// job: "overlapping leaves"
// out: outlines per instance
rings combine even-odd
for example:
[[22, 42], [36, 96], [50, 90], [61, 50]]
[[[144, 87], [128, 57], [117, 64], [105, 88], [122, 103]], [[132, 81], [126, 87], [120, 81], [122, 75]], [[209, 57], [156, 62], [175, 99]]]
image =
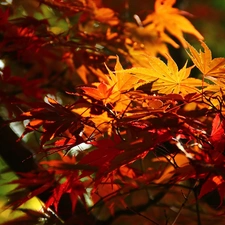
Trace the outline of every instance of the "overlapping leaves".
[[[199, 198], [214, 189], [218, 189], [222, 204], [224, 193], [224, 174], [219, 170], [224, 168], [224, 139], [223, 98], [219, 99], [222, 107], [213, 121], [211, 136], [208, 130], [214, 113], [203, 100], [205, 90], [213, 90], [205, 80], [210, 80], [215, 85], [222, 89], [224, 68], [225, 62], [223, 58], [212, 59], [211, 50], [202, 42], [205, 53], [198, 52], [184, 40], [183, 33], [190, 33], [199, 39], [203, 39], [201, 35], [184, 16], [184, 12], [172, 7], [176, 0], [155, 0], [155, 12], [149, 15], [138, 28], [132, 25], [124, 25], [125, 29], [130, 26], [129, 40], [124, 37], [120, 38], [117, 32], [111, 33], [110, 26], [119, 26], [119, 19], [112, 9], [101, 7], [99, 2], [90, 3], [89, 8], [84, 8], [83, 1], [75, 3], [71, 1], [47, 1], [40, 1], [56, 10], [61, 7], [69, 18], [73, 12], [81, 12], [79, 28], [81, 39], [86, 41], [92, 46], [100, 46], [106, 40], [115, 40], [115, 44], [121, 43], [125, 40], [132, 47], [146, 37], [146, 32], [151, 32], [162, 51], [155, 49], [151, 51], [151, 45], [147, 45], [147, 40], [137, 44], [151, 54], [146, 56], [145, 63], [136, 63], [144, 67], [123, 68], [117, 55], [114, 69], [107, 64], [106, 70], [97, 68], [81, 66], [79, 64], [87, 64], [87, 60], [99, 61], [94, 59], [97, 54], [86, 57], [78, 62], [82, 79], [87, 83], [76, 88], [74, 103], [66, 106], [60, 104], [55, 100], [48, 97], [46, 103], [30, 103], [26, 105], [27, 110], [12, 121], [29, 120], [21, 139], [28, 133], [37, 132], [40, 137], [40, 144], [45, 153], [62, 151], [59, 158], [39, 163], [41, 169], [41, 173], [20, 174], [22, 177], [12, 183], [18, 184], [18, 189], [35, 186], [34, 190], [29, 192], [31, 197], [42, 193], [51, 188], [52, 194], [46, 203], [47, 207], [53, 205], [57, 211], [60, 200], [64, 194], [69, 194], [73, 210], [80, 199], [86, 207], [85, 197], [88, 188], [93, 189], [89, 196], [98, 212], [98, 204], [100, 200], [106, 201], [117, 194], [121, 196], [118, 201], [126, 202], [120, 210], [125, 211], [133, 192], [143, 191], [147, 193], [149, 202], [159, 203], [165, 195], [173, 193], [170, 189], [180, 185], [180, 181], [187, 182], [187, 189], [192, 189], [190, 178], [199, 180], [206, 179], [201, 189]], [[74, 60], [77, 49], [82, 52], [70, 38], [74, 36], [54, 35], [49, 32], [49, 20], [34, 20], [40, 29], [46, 29], [44, 34], [50, 38], [41, 38], [41, 32], [34, 33], [34, 29], [20, 29], [16, 26], [32, 26], [28, 21], [29, 17], [22, 20], [14, 20], [16, 34], [21, 35], [22, 40], [32, 40], [37, 42], [29, 42], [29, 47], [33, 47], [38, 51], [44, 46], [49, 46], [53, 43], [62, 48], [60, 53], [72, 72], [76, 71]], [[203, 80], [191, 77], [192, 67], [187, 67], [187, 63], [180, 69], [168, 53], [165, 43], [170, 43], [175, 47], [179, 47], [166, 33], [177, 38], [183, 46], [189, 46], [189, 55], [195, 66], [201, 71]], [[65, 155], [73, 146], [79, 148], [81, 142], [88, 142], [92, 147], [70, 156]], [[100, 81], [89, 84], [89, 78], [87, 74], [94, 71]], [[128, 62], [134, 62], [122, 51], [125, 49], [109, 45], [114, 51], [126, 56]], [[166, 57], [167, 63], [153, 56], [159, 52]], [[111, 201], [108, 206], [112, 214], [116, 212], [116, 208]], [[163, 187], [163, 191], [159, 193], [153, 189], [160, 183]], [[17, 51], [19, 46], [17, 42], [10, 51]], [[132, 39], [132, 29], [136, 32], [136, 38]], [[104, 41], [97, 43], [96, 37], [101, 37]], [[99, 32], [94, 32], [96, 27], [100, 27]], [[154, 191], [149, 197], [149, 188]], [[124, 174], [126, 168], [132, 172]], [[106, 191], [104, 185], [112, 188]], [[182, 199], [184, 195], [176, 191]], [[4, 51], [9, 51], [4, 44]], [[8, 16], [3, 13], [3, 19]], [[169, 209], [175, 208], [172, 204]], [[4, 28], [6, 31], [6, 26], [1, 23]], [[101, 72], [107, 70], [108, 74]], [[89, 25], [88, 18], [92, 21]], [[86, 53], [94, 49], [90, 48]], [[47, 51], [51, 59], [52, 55]], [[111, 34], [112, 38], [106, 35]]]
[[83, 139], [79, 135], [83, 128], [83, 124], [78, 115], [77, 115], [67, 108], [60, 105], [57, 101], [53, 99], [48, 97], [48, 103], [38, 103], [30, 109], [30, 111], [25, 112], [15, 119], [16, 121], [23, 120], [30, 120], [26, 127], [24, 132], [20, 138], [21, 139], [27, 134], [34, 131], [40, 133], [40, 143], [42, 147], [46, 147], [50, 149], [49, 142], [53, 141], [53, 148], [55, 147], [62, 150], [67, 150], [74, 146], [79, 144], [83, 142]]

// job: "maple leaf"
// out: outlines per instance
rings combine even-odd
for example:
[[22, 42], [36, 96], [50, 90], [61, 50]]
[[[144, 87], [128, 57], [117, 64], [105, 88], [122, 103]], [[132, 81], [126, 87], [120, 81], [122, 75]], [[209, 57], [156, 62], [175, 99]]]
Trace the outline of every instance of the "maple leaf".
[[211, 156], [217, 164], [221, 162], [223, 163], [224, 158], [223, 153], [224, 155], [225, 145], [225, 141], [224, 137], [225, 133], [225, 121], [221, 116], [220, 114], [216, 114], [215, 118], [213, 119], [212, 128], [211, 134], [209, 139], [214, 148], [214, 150], [211, 154]]
[[[115, 72], [112, 71], [105, 65], [107, 69], [109, 74], [105, 79], [105, 80], [100, 82], [94, 85], [98, 88], [84, 87], [80, 87], [80, 89], [84, 90], [86, 94], [95, 99], [100, 100], [106, 99], [106, 101], [109, 102], [115, 102], [119, 97], [120, 93], [126, 92], [133, 88], [136, 82], [137, 84], [138, 78], [128, 73], [123, 73], [123, 68], [121, 64], [120, 63], [118, 55], [116, 58]], [[121, 71], [118, 74], [117, 71]], [[102, 76], [102, 73], [100, 73], [100, 76]], [[110, 99], [110, 101], [108, 100], [107, 99]]]
[[[102, 176], [101, 175], [106, 173], [106, 172], [109, 168], [111, 164], [111, 161], [119, 154], [124, 150], [122, 150], [116, 147], [121, 141], [120, 137], [118, 135], [114, 135], [114, 139], [103, 139], [96, 142], [92, 142], [90, 143], [94, 146], [98, 148], [90, 152], [82, 158], [78, 164], [79, 165], [87, 165], [92, 167], [93, 166], [98, 168], [98, 176]], [[82, 173], [82, 177], [92, 174], [92, 172], [85, 171]]]
[[102, 23], [109, 24], [107, 25], [113, 26], [118, 25], [119, 21], [119, 20], [116, 16], [114, 11], [112, 9], [108, 8], [100, 8], [94, 11], [94, 19]]
[[110, 125], [113, 120], [114, 119], [109, 117], [107, 112], [105, 112], [99, 115], [90, 116], [92, 117], [90, 119], [95, 123], [95, 125], [98, 129], [100, 131], [103, 133], [106, 132], [110, 135], [112, 132], [112, 127]]
[[16, 173], [22, 177], [16, 180], [11, 181], [10, 184], [19, 184], [19, 186], [17, 188], [19, 189], [27, 187], [37, 186], [42, 185], [46, 183], [52, 183], [52, 182], [54, 179], [54, 172], [50, 172], [43, 170], [37, 172], [21, 173]]
[[83, 87], [79, 88], [82, 89], [85, 93], [87, 95], [90, 97], [94, 98], [94, 99], [102, 101], [102, 100], [106, 100], [102, 102], [107, 102], [107, 100], [112, 93], [114, 86], [109, 87], [111, 86], [108, 85], [104, 83], [106, 82], [100, 82], [97, 86], [96, 88], [88, 87]]
[[182, 15], [187, 14], [187, 13], [180, 10], [172, 7], [175, 4], [176, 0], [156, 0], [154, 8], [155, 8], [155, 12], [147, 16], [145, 20], [143, 22], [144, 26], [150, 23], [149, 28], [153, 28], [155, 30], [161, 35], [165, 33], [165, 31], [169, 32], [172, 35], [178, 39], [185, 48], [187, 45], [185, 40], [183, 36], [183, 32], [192, 34], [193, 35], [200, 40], [204, 40], [202, 36], [189, 21]]
[[203, 53], [200, 49], [199, 53], [194, 47], [187, 43], [189, 52], [188, 54], [191, 59], [196, 67], [200, 70], [204, 77], [210, 80], [214, 83], [219, 79], [222, 78], [224, 78], [225, 68], [225, 58], [216, 58], [212, 59], [212, 54], [210, 50], [207, 45], [203, 42], [201, 42], [201, 46], [203, 47], [204, 51]]
[[80, 18], [82, 22], [87, 22], [91, 20], [97, 21], [103, 24], [106, 24], [110, 26], [114, 26], [119, 24], [119, 20], [116, 15], [116, 14], [112, 9], [104, 7], [102, 7], [100, 2], [96, 1], [87, 1], [87, 9]]
[[146, 57], [142, 55], [146, 54], [148, 54], [152, 56], [157, 56], [155, 55], [160, 54], [166, 57], [169, 55], [169, 51], [167, 46], [166, 43], [168, 43], [172, 45], [176, 48], [180, 47], [171, 39], [166, 36], [168, 35], [162, 34], [159, 38], [157, 31], [152, 28], [151, 30], [148, 26], [144, 27], [140, 27], [135, 24], [131, 23], [125, 23], [125, 33], [128, 37], [126, 39], [126, 46], [131, 56], [131, 60], [135, 62], [134, 63], [144, 67], [145, 66], [144, 64]]
[[223, 201], [225, 194], [225, 182], [222, 176], [220, 175], [211, 175], [204, 184], [201, 189], [200, 193], [198, 197], [199, 199], [208, 193], [213, 191], [213, 190], [217, 189], [220, 197], [220, 205], [218, 207], [223, 203]]
[[[109, 73], [108, 79], [107, 79], [110, 86], [114, 86], [115, 84], [114, 92], [120, 91], [119, 92], [121, 93], [126, 92], [135, 87], [135, 85], [138, 81], [139, 79], [131, 74], [127, 73], [126, 73], [121, 64], [119, 60], [119, 58], [117, 55], [116, 59], [115, 72], [113, 72], [106, 66], [107, 69]], [[118, 74], [117, 71], [120, 71]], [[124, 71], [124, 73], [122, 72]]]
[[216, 114], [215, 118], [213, 119], [211, 135], [210, 140], [214, 143], [216, 143], [224, 139], [223, 137], [225, 133], [225, 122], [223, 118], [222, 118], [220, 114]]
[[82, 170], [93, 171], [97, 171], [97, 167], [86, 165], [77, 164], [75, 158], [68, 155], [63, 154], [62, 152], [58, 152], [61, 158], [56, 160], [45, 161], [41, 161], [40, 164], [43, 165], [43, 164], [47, 166], [48, 166], [48, 171], [54, 171], [56, 175], [57, 174], [59, 175], [63, 174], [64, 175], [71, 174], [71, 172], [78, 174], [78, 171]]
[[[18, 200], [9, 202], [9, 206], [10, 205], [16, 208], [26, 202], [33, 197], [38, 195], [48, 190], [54, 186], [56, 182], [54, 176], [55, 178], [55, 172], [53, 171], [40, 170], [40, 171], [25, 173], [19, 173], [17, 174], [21, 177], [6, 184], [15, 184], [19, 185], [13, 190], [13, 192], [8, 194], [9, 197], [15, 193], [15, 194], [21, 191], [21, 194], [23, 191], [28, 192], [24, 197], [22, 194]], [[31, 189], [29, 190], [23, 190], [27, 188]]]
[[[41, 140], [41, 145], [47, 147], [48, 152], [51, 148], [61, 150], [71, 148], [74, 146], [79, 144], [83, 142], [83, 139], [79, 135], [83, 128], [82, 122], [80, 120], [81, 118], [78, 119], [77, 115], [71, 111], [69, 107], [65, 107], [61, 105], [55, 100], [51, 98], [47, 97], [48, 103], [43, 102], [35, 103], [33, 108], [28, 111], [23, 113], [15, 119], [10, 121], [19, 121], [28, 119], [30, 121], [25, 128], [25, 130], [21, 136], [19, 140], [20, 140], [27, 134], [34, 131], [37, 131], [41, 133], [40, 142]], [[50, 142], [48, 141], [52, 141], [50, 145], [45, 142]], [[54, 142], [55, 138], [59, 139]]]
[[66, 181], [61, 184], [59, 184], [55, 189], [54, 187], [53, 193], [49, 199], [47, 200], [46, 205], [47, 208], [52, 205], [53, 205], [57, 213], [58, 209], [58, 205], [61, 198], [63, 194], [68, 193], [70, 197], [72, 205], [72, 212], [76, 211], [75, 210], [76, 204], [78, 200], [79, 197], [85, 205], [84, 193], [85, 195], [86, 191], [84, 187], [84, 184], [79, 180], [78, 179], [76, 172], [75, 174], [70, 174], [70, 175], [66, 177]]
[[[112, 71], [106, 66], [107, 69], [109, 74], [110, 75], [106, 76], [105, 80], [100, 82], [101, 83], [95, 83], [93, 84], [97, 87], [96, 88], [92, 87], [80, 87], [79, 89], [83, 90], [86, 96], [88, 96], [97, 100], [102, 100], [105, 106], [107, 103], [111, 104], [116, 103], [114, 110], [119, 112], [123, 112], [129, 104], [130, 103], [130, 99], [126, 96], [126, 93], [133, 89], [138, 82], [139, 78], [134, 76], [130, 73], [126, 73], [121, 64], [120, 63], [118, 55], [116, 59], [115, 72]], [[100, 73], [101, 77], [102, 73]], [[118, 73], [116, 72], [119, 71]]]
[[148, 58], [149, 64], [149, 68], [136, 67], [129, 69], [125, 70], [126, 73], [132, 73], [135, 77], [139, 78], [139, 86], [149, 83], [153, 82], [152, 91], [157, 91], [160, 93], [169, 94], [173, 93], [178, 94], [182, 93], [184, 95], [195, 92], [199, 92], [198, 87], [202, 87], [202, 85], [206, 85], [201, 80], [193, 78], [189, 78], [189, 75], [193, 67], [187, 67], [187, 61], [183, 68], [179, 70], [176, 64], [173, 59], [169, 55], [167, 58], [167, 66], [163, 61], [158, 58], [149, 56]]

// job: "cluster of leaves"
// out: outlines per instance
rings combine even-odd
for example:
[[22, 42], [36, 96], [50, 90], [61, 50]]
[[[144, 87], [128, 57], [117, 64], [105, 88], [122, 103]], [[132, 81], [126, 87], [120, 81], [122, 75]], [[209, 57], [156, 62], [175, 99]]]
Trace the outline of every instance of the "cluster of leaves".
[[[28, 200], [46, 192], [50, 193], [43, 207], [47, 209], [51, 206], [55, 212], [60, 214], [60, 203], [65, 195], [70, 197], [72, 215], [64, 220], [66, 224], [74, 224], [77, 219], [78, 206], [82, 205], [84, 211], [77, 224], [87, 224], [87, 218], [95, 218], [94, 224], [102, 220], [107, 224], [124, 224], [125, 220], [130, 223], [155, 224], [199, 224], [208, 222], [208, 216], [220, 215], [218, 222], [224, 221], [224, 204], [225, 176], [224, 172], [225, 160], [224, 152], [225, 144], [224, 138], [225, 118], [223, 113], [224, 105], [224, 84], [225, 58], [213, 58], [209, 47], [203, 42], [203, 38], [186, 17], [187, 13], [174, 7], [176, 0], [155, 0], [154, 11], [146, 16], [143, 21], [135, 14], [136, 21], [120, 17], [114, 8], [107, 7], [105, 1], [66, 1], [34, 0], [30, 5], [25, 2], [21, 10], [26, 13], [25, 17], [13, 18], [17, 4], [0, 11], [1, 57], [5, 64], [1, 72], [1, 106], [7, 110], [9, 122], [28, 121], [23, 133], [18, 141], [23, 141], [28, 134], [38, 136], [38, 149], [31, 149], [35, 156], [38, 169], [27, 173], [19, 173], [19, 178], [9, 183], [18, 185], [9, 196], [11, 200], [8, 205], [18, 207]], [[177, 49], [181, 43], [194, 65], [188, 67], [188, 62], [180, 69], [168, 52], [168, 43]], [[183, 33], [189, 33], [195, 36], [201, 43], [203, 50], [197, 50], [184, 39]], [[219, 200], [215, 203], [220, 209], [216, 211], [208, 206], [206, 195], [213, 191], [218, 194]], [[198, 78], [191, 76], [194, 68], [198, 70]], [[47, 217], [39, 214], [31, 214], [35, 219]], [[52, 12], [56, 15], [57, 20], [48, 19]], [[18, 193], [22, 198], [11, 198]], [[54, 216], [54, 223], [63, 224], [62, 220], [55, 221]], [[82, 151], [82, 142], [88, 146]], [[156, 57], [159, 53], [165, 60]], [[128, 68], [123, 69], [122, 64]]]

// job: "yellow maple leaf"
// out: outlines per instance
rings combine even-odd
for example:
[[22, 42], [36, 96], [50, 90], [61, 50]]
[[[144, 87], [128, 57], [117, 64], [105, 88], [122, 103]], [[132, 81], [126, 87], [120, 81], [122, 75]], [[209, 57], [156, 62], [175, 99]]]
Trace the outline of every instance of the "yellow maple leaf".
[[[114, 86], [115, 84], [115, 88], [113, 90], [114, 92], [118, 92], [119, 91], [121, 93], [126, 92], [135, 87], [133, 86], [138, 82], [138, 78], [132, 75], [125, 72], [123, 73], [124, 70], [119, 60], [119, 59], [118, 55], [116, 59], [115, 72], [112, 71], [106, 66], [107, 69], [109, 74], [108, 79], [108, 84], [109, 82], [110, 86]], [[117, 71], [120, 71], [118, 74]]]
[[119, 60], [119, 59], [118, 55], [116, 59], [115, 71], [114, 72], [110, 70], [106, 65], [109, 75], [107, 78], [109, 86], [115, 86], [112, 90], [112, 94], [109, 96], [108, 101], [112, 103], [116, 102], [117, 103], [115, 107], [114, 108], [115, 111], [119, 111], [122, 113], [127, 107], [130, 103], [130, 100], [128, 96], [126, 96], [126, 93], [132, 89], [135, 88], [139, 80], [139, 78], [135, 76], [134, 76], [130, 73], [126, 73], [121, 64]]
[[168, 60], [167, 64], [158, 58], [154, 57], [149, 57], [148, 59], [149, 63], [149, 67], [147, 68], [138, 67], [125, 70], [126, 73], [134, 74], [135, 77], [139, 78], [139, 86], [152, 82], [153, 84], [152, 91], [157, 91], [160, 93], [168, 94], [172, 93], [181, 94], [185, 95], [189, 93], [199, 92], [198, 87], [202, 88], [202, 85], [206, 86], [207, 85], [201, 81], [203, 80], [193, 78], [189, 78], [190, 73], [193, 66], [187, 68], [187, 61], [183, 68], [179, 70], [176, 64], [172, 58], [169, 55], [167, 60]]
[[108, 112], [103, 112], [102, 114], [98, 115], [91, 116], [90, 120], [91, 119], [93, 123], [94, 122], [96, 129], [97, 127], [96, 132], [102, 131], [101, 132], [102, 134], [106, 132], [110, 135], [112, 131], [112, 126], [110, 125], [111, 123], [114, 119], [110, 117], [109, 118]]
[[146, 54], [147, 53], [148, 55], [155, 56], [159, 54], [165, 57], [170, 54], [166, 43], [173, 45], [173, 47], [178, 48], [179, 46], [170, 37], [169, 39], [167, 35], [163, 34], [159, 37], [159, 36], [157, 31], [153, 29], [149, 29], [149, 27], [148, 26], [144, 27], [137, 26], [136, 24], [132, 23], [125, 23], [125, 33], [127, 37], [126, 42], [126, 47], [128, 50], [131, 56], [131, 61], [135, 63], [136, 64], [143, 65], [143, 60], [142, 53]]
[[188, 19], [186, 19], [183, 15], [186, 13], [176, 8], [171, 7], [175, 4], [176, 0], [156, 0], [154, 8], [156, 8], [155, 9], [154, 13], [150, 14], [146, 18], [143, 22], [144, 25], [149, 25], [147, 26], [151, 29], [155, 29], [160, 35], [165, 34], [166, 31], [178, 39], [184, 47], [186, 47], [186, 43], [184, 38], [183, 36], [183, 32], [188, 33], [193, 35], [200, 40], [204, 39], [202, 35], [198, 32]]
[[204, 51], [203, 53], [200, 49], [199, 53], [194, 47], [187, 43], [189, 52], [188, 54], [191, 59], [196, 67], [200, 70], [204, 77], [205, 78], [210, 80], [214, 83], [222, 82], [224, 78], [225, 70], [225, 58], [216, 58], [212, 59], [212, 54], [210, 50], [207, 45], [203, 42], [201, 42], [201, 46], [203, 47]]

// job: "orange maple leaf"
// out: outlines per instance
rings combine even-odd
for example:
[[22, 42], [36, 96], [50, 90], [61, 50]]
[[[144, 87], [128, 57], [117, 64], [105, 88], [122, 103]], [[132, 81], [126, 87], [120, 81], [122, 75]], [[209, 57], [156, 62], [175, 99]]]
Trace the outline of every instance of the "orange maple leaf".
[[[134, 76], [130, 73], [126, 73], [119, 61], [118, 55], [116, 59], [115, 72], [110, 70], [106, 65], [109, 75], [106, 75], [104, 81], [97, 83], [94, 84], [96, 87], [83, 87], [79, 88], [82, 89], [85, 93], [87, 95], [93, 98], [98, 100], [102, 100], [105, 105], [108, 103], [113, 103], [117, 102], [117, 110], [122, 111], [129, 103], [129, 98], [125, 96], [124, 92], [125, 93], [132, 89], [133, 88], [135, 88], [135, 86], [138, 82], [139, 78]], [[102, 75], [101, 72], [100, 75]], [[118, 73], [116, 72], [119, 71]]]
[[105, 83], [105, 82], [102, 82], [98, 83], [98, 84], [96, 88], [92, 87], [83, 87], [79, 88], [82, 89], [85, 93], [87, 95], [90, 97], [91, 97], [97, 100], [104, 100], [108, 101], [107, 100], [112, 93], [112, 91], [114, 87], [115, 86], [110, 86]]
[[87, 2], [88, 6], [88, 13], [90, 13], [90, 17], [94, 20], [101, 22], [99, 23], [107, 24], [111, 26], [115, 26], [119, 24], [119, 20], [116, 14], [112, 9], [108, 8], [102, 7], [102, 5], [100, 1], [94, 1], [92, 0]]
[[113, 26], [118, 25], [119, 21], [119, 20], [116, 16], [114, 11], [112, 9], [108, 8], [100, 8], [94, 11], [94, 19], [102, 23], [109, 24], [107, 25]]
[[183, 15], [188, 13], [172, 7], [175, 4], [176, 0], [156, 0], [154, 8], [155, 8], [155, 12], [147, 16], [145, 20], [143, 22], [144, 25], [148, 25], [149, 28], [153, 28], [154, 29], [161, 35], [165, 34], [165, 31], [169, 32], [172, 35], [178, 39], [185, 48], [187, 45], [185, 40], [183, 36], [183, 32], [188, 33], [193, 35], [200, 40], [204, 39], [202, 35], [198, 32], [188, 19], [186, 19]]

